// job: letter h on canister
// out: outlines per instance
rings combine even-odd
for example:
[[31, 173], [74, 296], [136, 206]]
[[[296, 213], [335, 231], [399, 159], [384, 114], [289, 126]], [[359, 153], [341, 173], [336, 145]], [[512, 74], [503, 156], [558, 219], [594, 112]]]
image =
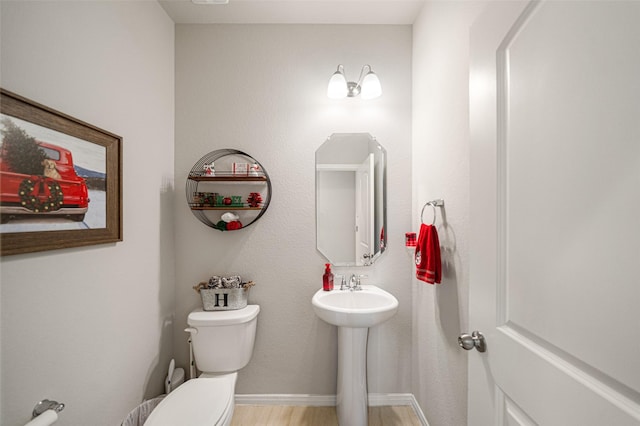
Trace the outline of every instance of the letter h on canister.
[[227, 307], [228, 305], [228, 294], [226, 293], [222, 294], [218, 293], [215, 293], [215, 305], [213, 306], [217, 307], [221, 306], [220, 303], [220, 296], [223, 296], [223, 302], [222, 306]]

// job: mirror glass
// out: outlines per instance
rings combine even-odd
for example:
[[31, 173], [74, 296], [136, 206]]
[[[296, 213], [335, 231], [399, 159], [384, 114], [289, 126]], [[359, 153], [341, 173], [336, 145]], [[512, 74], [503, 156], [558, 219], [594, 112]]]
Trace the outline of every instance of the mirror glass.
[[344, 133], [331, 135], [316, 151], [316, 236], [317, 248], [334, 266], [363, 266], [370, 265], [384, 252], [386, 245], [386, 151], [369, 133]]

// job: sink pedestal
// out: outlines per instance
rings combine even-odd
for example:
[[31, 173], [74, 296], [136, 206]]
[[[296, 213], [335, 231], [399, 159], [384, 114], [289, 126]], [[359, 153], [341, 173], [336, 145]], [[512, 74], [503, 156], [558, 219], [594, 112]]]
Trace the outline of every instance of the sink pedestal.
[[367, 341], [369, 328], [380, 324], [390, 319], [396, 312], [398, 308], [398, 301], [394, 296], [380, 288], [372, 285], [362, 285], [362, 289], [357, 291], [343, 291], [337, 290], [329, 291], [317, 290], [312, 299], [313, 309], [320, 318], [328, 323], [338, 327], [338, 355], [337, 400], [336, 409], [340, 426], [368, 426], [367, 361]]
[[368, 328], [338, 327], [338, 364], [337, 387], [337, 403], [336, 407], [339, 426], [367, 426], [368, 420], [367, 368], [366, 370]]

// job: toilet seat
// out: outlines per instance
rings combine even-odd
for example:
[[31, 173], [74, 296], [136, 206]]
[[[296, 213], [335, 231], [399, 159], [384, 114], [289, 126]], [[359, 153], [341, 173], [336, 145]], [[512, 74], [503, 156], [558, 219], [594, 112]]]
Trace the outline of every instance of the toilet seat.
[[217, 376], [211, 376], [203, 375], [196, 379], [189, 380], [168, 395], [153, 411], [144, 424], [146, 426], [174, 426], [178, 425], [201, 426], [220, 426], [230, 424], [234, 406], [234, 392], [237, 373], [233, 373]]

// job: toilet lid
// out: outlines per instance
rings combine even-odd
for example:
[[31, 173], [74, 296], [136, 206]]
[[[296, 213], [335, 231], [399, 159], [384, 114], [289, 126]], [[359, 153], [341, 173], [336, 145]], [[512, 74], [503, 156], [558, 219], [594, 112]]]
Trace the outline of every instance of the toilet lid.
[[233, 404], [235, 381], [235, 374], [213, 377], [205, 377], [189, 380], [168, 395], [153, 411], [144, 424], [146, 426], [174, 426], [178, 425], [201, 426], [211, 426], [222, 424], [229, 409]]
[[235, 310], [205, 311], [201, 308], [199, 308], [193, 311], [188, 315], [187, 322], [190, 326], [215, 326], [234, 325], [248, 322], [254, 319], [258, 314], [260, 310], [260, 305], [248, 305], [244, 308]]

